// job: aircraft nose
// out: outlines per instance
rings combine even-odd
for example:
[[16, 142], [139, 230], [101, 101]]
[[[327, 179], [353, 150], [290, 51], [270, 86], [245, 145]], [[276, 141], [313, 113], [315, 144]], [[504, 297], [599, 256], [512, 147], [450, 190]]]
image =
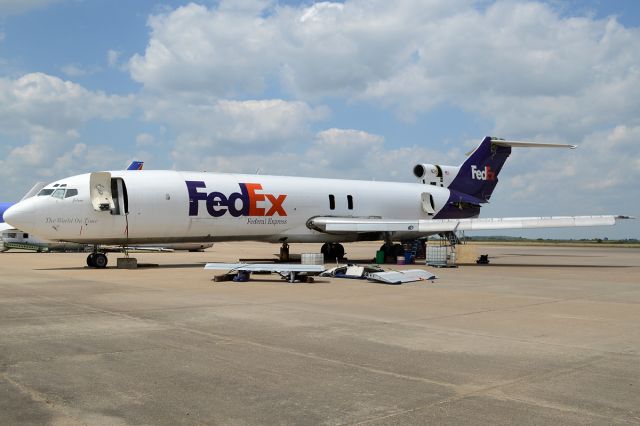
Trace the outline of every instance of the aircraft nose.
[[25, 231], [30, 231], [35, 222], [35, 214], [33, 209], [21, 202], [12, 206], [5, 211], [3, 217], [5, 222], [18, 229]]

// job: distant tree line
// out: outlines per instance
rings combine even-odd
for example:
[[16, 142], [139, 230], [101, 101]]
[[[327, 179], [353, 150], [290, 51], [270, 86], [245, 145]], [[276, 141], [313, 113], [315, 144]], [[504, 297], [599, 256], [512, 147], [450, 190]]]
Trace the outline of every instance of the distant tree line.
[[467, 236], [464, 237], [466, 241], [491, 242], [537, 242], [560, 243], [592, 243], [597, 244], [601, 243], [614, 244], [639, 244], [640, 240], [635, 238], [619, 239], [610, 239], [607, 237], [602, 238], [580, 239], [554, 239], [534, 238], [536, 239], [522, 237], [500, 236]]

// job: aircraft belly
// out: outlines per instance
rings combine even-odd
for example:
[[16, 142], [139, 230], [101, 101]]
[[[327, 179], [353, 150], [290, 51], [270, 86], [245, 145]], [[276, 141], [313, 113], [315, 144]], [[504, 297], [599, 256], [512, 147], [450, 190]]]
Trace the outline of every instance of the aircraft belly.
[[[202, 236], [210, 236], [215, 239], [234, 237], [244, 237], [267, 238], [276, 235], [282, 235], [288, 233], [289, 227], [290, 219], [286, 218], [258, 217], [218, 218], [209, 218], [197, 217], [188, 219], [190, 221], [186, 235], [193, 237]], [[309, 232], [305, 227], [302, 231]]]

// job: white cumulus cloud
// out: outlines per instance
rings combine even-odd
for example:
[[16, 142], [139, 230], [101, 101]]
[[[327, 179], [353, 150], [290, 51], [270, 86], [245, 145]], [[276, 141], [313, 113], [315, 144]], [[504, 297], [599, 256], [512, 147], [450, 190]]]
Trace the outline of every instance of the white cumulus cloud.
[[118, 96], [108, 95], [102, 92], [92, 92], [75, 83], [42, 73], [30, 73], [16, 79], [0, 78], [0, 131], [11, 134], [18, 132], [30, 132], [35, 129], [45, 129], [63, 134], [78, 127], [89, 119], [96, 118], [112, 119], [123, 117], [129, 114], [131, 106], [131, 98]]
[[[0, 175], [7, 183], [17, 179], [28, 180], [22, 186], [29, 186], [30, 180], [49, 177], [65, 172], [70, 158], [77, 159], [93, 151], [78, 140], [82, 126], [90, 120], [97, 119], [110, 120], [128, 116], [132, 111], [133, 98], [109, 95], [101, 92], [90, 91], [75, 83], [42, 73], [30, 73], [16, 79], [0, 78], [0, 132], [5, 140], [3, 157], [0, 161]], [[27, 167], [29, 173], [22, 173]]]
[[118, 66], [118, 62], [120, 58], [121, 54], [121, 52], [113, 49], [109, 49], [107, 52], [107, 62], [108, 66], [112, 68]]
[[567, 17], [547, 4], [539, 2], [496, 2], [477, 9], [474, 2], [453, 2], [406, 0], [396, 2], [353, 0], [342, 3], [319, 2], [310, 6], [281, 6], [264, 2], [252, 3], [254, 7], [240, 10], [228, 7], [227, 1], [213, 8], [192, 4], [150, 18], [151, 37], [145, 52], [132, 57], [129, 64], [132, 77], [150, 90], [162, 92], [205, 92], [222, 98], [247, 93], [255, 96], [275, 86], [300, 99], [312, 101], [321, 96], [337, 96], [389, 106], [404, 115], [427, 111], [438, 105], [450, 104], [495, 121], [497, 131], [529, 135], [534, 130], [549, 132], [561, 128], [567, 138], [612, 120], [633, 119], [640, 103], [640, 50], [628, 48], [640, 42], [640, 30], [624, 27], [613, 18], [598, 20], [586, 17]]
[[323, 107], [313, 108], [303, 102], [277, 99], [239, 101], [210, 99], [206, 102], [194, 103], [180, 103], [177, 109], [175, 99], [171, 101], [157, 101], [147, 108], [147, 119], [169, 123], [176, 135], [176, 139], [173, 156], [177, 167], [203, 168], [208, 160], [222, 156], [237, 157], [249, 151], [265, 154], [294, 149], [298, 143], [310, 139], [309, 123], [323, 118], [327, 112]]

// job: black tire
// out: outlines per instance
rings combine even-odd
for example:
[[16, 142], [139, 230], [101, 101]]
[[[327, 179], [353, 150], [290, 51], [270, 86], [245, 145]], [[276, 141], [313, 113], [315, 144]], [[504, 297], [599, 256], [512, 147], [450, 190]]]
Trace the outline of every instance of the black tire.
[[397, 256], [396, 257], [400, 256], [404, 256], [404, 252], [405, 252], [404, 248], [402, 244], [394, 244], [392, 248], [392, 250], [393, 256]]
[[105, 268], [107, 265], [108, 261], [107, 256], [103, 253], [96, 253], [94, 259], [94, 263], [96, 268]]
[[397, 257], [404, 255], [404, 249], [402, 245], [397, 243], [396, 244], [384, 243], [379, 249], [384, 252], [385, 258], [385, 262], [394, 263], [396, 262]]
[[86, 261], [88, 267], [96, 267], [95, 262], [95, 253], [92, 253], [88, 255]]
[[331, 262], [336, 260], [336, 258], [339, 260], [344, 258], [345, 251], [343, 246], [339, 243], [324, 243], [321, 249], [321, 252], [324, 256], [325, 261], [331, 261]]
[[395, 256], [395, 253], [397, 244], [388, 243], [384, 243], [380, 248], [380, 250], [384, 252], [386, 257]]
[[332, 259], [333, 251], [330, 243], [324, 243], [321, 248], [321, 253], [323, 254], [325, 262], [326, 261], [331, 261]]

